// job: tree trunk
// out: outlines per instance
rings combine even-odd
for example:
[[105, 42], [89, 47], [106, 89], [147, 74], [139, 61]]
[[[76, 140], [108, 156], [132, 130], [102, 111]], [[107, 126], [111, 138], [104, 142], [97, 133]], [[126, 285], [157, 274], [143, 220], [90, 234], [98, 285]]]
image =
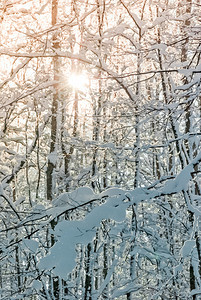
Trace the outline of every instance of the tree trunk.
[[[58, 87], [59, 75], [59, 58], [54, 56], [53, 61], [53, 72], [54, 82], [55, 80], [53, 95], [51, 111], [51, 132], [50, 147], [50, 151], [48, 159], [47, 174], [47, 200], [51, 200], [53, 199], [54, 189], [53, 174], [55, 167], [56, 146], [57, 144], [57, 119], [59, 95]], [[58, 0], [52, 0], [52, 24], [53, 28], [57, 23], [58, 7]], [[52, 41], [53, 46], [52, 46], [55, 50], [59, 49], [59, 43], [57, 39], [57, 35], [55, 31], [53, 34]]]

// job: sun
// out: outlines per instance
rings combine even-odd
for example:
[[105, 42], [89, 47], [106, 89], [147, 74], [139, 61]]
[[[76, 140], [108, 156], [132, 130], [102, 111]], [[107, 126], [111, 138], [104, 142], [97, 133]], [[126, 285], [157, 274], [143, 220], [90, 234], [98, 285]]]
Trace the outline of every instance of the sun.
[[70, 87], [71, 86], [74, 89], [80, 91], [78, 90], [82, 91], [85, 91], [89, 85], [89, 80], [86, 74], [78, 73], [71, 73], [68, 79], [68, 83]]

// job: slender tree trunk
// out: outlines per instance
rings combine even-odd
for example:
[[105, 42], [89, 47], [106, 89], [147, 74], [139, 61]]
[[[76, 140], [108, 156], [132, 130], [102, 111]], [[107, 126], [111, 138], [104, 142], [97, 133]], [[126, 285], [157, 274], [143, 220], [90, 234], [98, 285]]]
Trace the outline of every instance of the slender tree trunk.
[[[54, 85], [54, 89], [52, 102], [51, 113], [51, 131], [50, 148], [50, 152], [48, 160], [47, 173], [47, 197], [48, 201], [53, 199], [54, 189], [53, 174], [55, 167], [55, 160], [57, 140], [57, 120], [59, 93], [58, 89], [59, 73], [59, 61], [58, 57], [54, 57], [53, 60], [53, 65], [54, 81], [56, 81]], [[55, 26], [57, 24], [58, 6], [58, 0], [52, 0], [52, 26]], [[52, 41], [53, 46], [52, 46], [55, 50], [59, 49], [59, 43], [57, 39], [57, 35], [55, 31], [53, 34]]]
[[[134, 111], [135, 117], [135, 141], [134, 145], [135, 157], [135, 165], [134, 182], [133, 187], [134, 185], [134, 189], [138, 187], [139, 182], [140, 168], [140, 151], [139, 153], [140, 145], [140, 132], [139, 121], [138, 102], [140, 102], [141, 101], [140, 96], [141, 91], [140, 90], [140, 75], [137, 75], [137, 80], [135, 96], [136, 96], [135, 107], [134, 106], [135, 112]], [[131, 233], [132, 237], [130, 243], [131, 243], [130, 250], [131, 254], [133, 251], [135, 246], [135, 239], [137, 231], [137, 226], [136, 211], [137, 207], [133, 206], [130, 208], [132, 209], [131, 226]], [[136, 266], [135, 255], [131, 255], [130, 260], [130, 278], [133, 282], [136, 276]], [[137, 74], [140, 74], [141, 68], [140, 70], [140, 65], [141, 55], [139, 52], [137, 55]], [[141, 46], [142, 36], [141, 28], [139, 26], [138, 31], [138, 38], [139, 46]], [[133, 296], [133, 292], [128, 292], [126, 296], [127, 296], [127, 300], [132, 300]], [[141, 17], [143, 20], [144, 5], [143, 7]], [[143, 206], [142, 209], [143, 211]]]
[[[186, 34], [186, 39], [184, 40], [181, 55], [181, 61], [183, 62], [187, 62], [188, 60], [189, 44], [189, 39], [188, 32], [185, 32], [189, 27], [191, 24], [190, 17], [184, 21], [184, 37]], [[191, 133], [192, 121], [191, 117], [193, 113], [192, 103], [187, 103], [185, 111], [186, 111], [185, 129], [185, 133], [187, 133], [187, 135], [190, 131]], [[195, 274], [197, 273], [194, 269], [194, 267], [192, 263], [190, 265], [190, 289], [191, 291], [197, 288], [200, 289], [200, 286], [196, 286], [200, 280], [200, 278], [198, 279], [197, 280]], [[201, 249], [200, 240], [199, 236], [198, 231], [195, 231], [195, 236], [194, 236], [196, 243], [196, 247], [198, 259], [198, 272], [201, 278]], [[190, 157], [193, 152], [195, 152], [194, 155], [196, 155], [197, 151], [194, 151], [195, 145], [190, 145], [190, 141], [185, 143], [185, 145], [186, 151], [189, 157]], [[191, 15], [192, 5], [192, 0], [187, 0], [186, 3], [185, 13]], [[200, 195], [200, 190], [199, 185], [195, 179], [195, 195]], [[194, 224], [194, 217], [192, 213], [190, 213], [190, 220], [192, 228], [193, 228]], [[197, 299], [197, 294], [193, 295], [193, 300]], [[184, 79], [184, 84], [188, 83], [187, 79]], [[192, 156], [191, 159], [193, 158]]]
[[[93, 140], [97, 142], [99, 140], [100, 136], [100, 125], [101, 119], [102, 99], [102, 80], [98, 79], [98, 91], [99, 95], [97, 101], [93, 101], [93, 112], [94, 116], [93, 129]], [[96, 0], [97, 9], [98, 29], [99, 39], [98, 43], [98, 47], [100, 55], [101, 55], [102, 51], [102, 34], [104, 17], [105, 7], [105, 0], [104, 1]], [[93, 176], [94, 178], [97, 172], [97, 161], [98, 149], [96, 146], [93, 153], [92, 164], [92, 188], [94, 189], [98, 187], [100, 191], [100, 187], [96, 178], [94, 181]], [[101, 78], [101, 76], [102, 72], [99, 70], [98, 78]], [[100, 67], [102, 64], [102, 60], [100, 57], [99, 61]]]
[[[57, 139], [58, 121], [57, 123], [58, 112], [59, 90], [59, 58], [54, 56], [53, 61], [53, 78], [55, 82], [53, 87], [54, 87], [52, 103], [51, 111], [50, 142], [50, 153], [49, 153], [46, 177], [46, 186], [47, 200], [53, 200], [55, 189], [54, 175], [54, 171], [56, 166]], [[58, 0], [52, 0], [52, 24], [53, 28], [57, 23], [58, 13]], [[59, 282], [57, 277], [53, 277], [50, 279], [52, 282], [52, 292], [55, 298], [59, 300]], [[55, 32], [54, 30], [52, 38], [52, 48], [56, 50], [59, 49], [59, 44], [56, 30]], [[57, 220], [52, 220], [51, 225], [52, 229], [54, 229], [57, 223]], [[51, 234], [51, 246], [54, 246], [55, 240], [54, 235]]]
[[[65, 143], [65, 136], [64, 131], [65, 133], [64, 125], [63, 127], [65, 120], [64, 115], [65, 113], [63, 109], [62, 114], [62, 121], [61, 138], [61, 144], [62, 152], [64, 157], [64, 161], [65, 187], [65, 191], [68, 192], [70, 188], [70, 184], [69, 180], [70, 176], [70, 164], [72, 157], [73, 153], [75, 149], [74, 145], [71, 144], [69, 149], [67, 152]], [[74, 91], [74, 96], [73, 111], [74, 115], [73, 120], [73, 127], [72, 136], [75, 138], [77, 136], [78, 118], [79, 114], [78, 109], [78, 92], [76, 91]]]
[[92, 300], [91, 292], [92, 290], [92, 281], [90, 269], [91, 255], [91, 246], [90, 242], [87, 246], [86, 253], [85, 270], [86, 275], [85, 278], [85, 283], [84, 296], [84, 300]]

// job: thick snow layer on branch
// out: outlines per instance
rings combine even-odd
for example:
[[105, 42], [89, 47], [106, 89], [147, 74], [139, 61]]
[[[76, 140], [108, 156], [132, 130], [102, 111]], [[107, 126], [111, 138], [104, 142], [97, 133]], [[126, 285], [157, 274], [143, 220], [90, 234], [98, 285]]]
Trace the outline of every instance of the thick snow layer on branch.
[[135, 20], [136, 24], [138, 27], [138, 28], [142, 29], [141, 28], [146, 25], [146, 23], [142, 20], [134, 13], [132, 13], [132, 18]]
[[38, 247], [38, 242], [34, 240], [28, 239], [23, 239], [23, 242], [25, 246], [25, 251], [27, 247], [31, 252], [35, 253]]
[[195, 240], [187, 240], [189, 241], [185, 241], [185, 242], [181, 250], [181, 251], [183, 258], [184, 258], [190, 255], [193, 250], [193, 249], [195, 246], [196, 245]]
[[85, 203], [93, 199], [95, 195], [92, 189], [87, 187], [79, 187], [79, 188], [72, 192], [65, 193], [61, 194], [58, 198], [53, 201], [53, 205], [56, 206], [65, 206], [71, 208], [69, 207], [74, 207], [80, 204]]
[[193, 289], [190, 294], [191, 296], [196, 295], [201, 295], [201, 290], [199, 289]]
[[[165, 195], [169, 195], [181, 192], [182, 191], [186, 191], [188, 184], [192, 177], [191, 173], [193, 172], [194, 166], [201, 161], [201, 153], [199, 153], [195, 159], [181, 171], [179, 175], [175, 179], [167, 181], [165, 185], [160, 189], [138, 188], [132, 191], [126, 191], [116, 188], [109, 189], [97, 196], [96, 199], [105, 199], [105, 203], [95, 207], [92, 211], [88, 213], [84, 219], [73, 221], [63, 221], [58, 224], [55, 229], [55, 233], [58, 238], [58, 242], [52, 247], [50, 253], [40, 261], [39, 266], [40, 270], [47, 269], [54, 269], [53, 272], [57, 275], [66, 278], [67, 274], [70, 273], [76, 264], [76, 244], [83, 244], [87, 245], [95, 237], [96, 229], [104, 219], [112, 219], [118, 222], [123, 221], [126, 215], [126, 209], [131, 205], [138, 203], [142, 201], [151, 199]], [[75, 203], [83, 203], [83, 200], [89, 203], [89, 198], [93, 199], [94, 196], [92, 190], [86, 187], [83, 187], [70, 194], [71, 193], [66, 193], [66, 200], [68, 200], [70, 195], [73, 196]], [[188, 255], [194, 245], [194, 242], [188, 241], [181, 250], [184, 257]], [[62, 205], [65, 198], [65, 194], [54, 204], [58, 205]], [[197, 209], [197, 214], [201, 215], [201, 213]]]
[[[117, 221], [122, 221], [125, 217], [126, 209], [129, 203], [122, 201], [126, 198], [124, 197], [125, 192], [119, 189], [110, 189], [107, 191], [108, 201], [100, 206], [95, 207], [83, 220], [77, 221], [63, 221], [59, 223], [56, 227], [55, 234], [59, 237], [59, 241], [53, 246], [49, 255], [42, 259], [39, 265], [39, 269], [50, 269], [54, 267], [54, 273], [64, 278], [75, 267], [75, 261], [76, 255], [75, 246], [80, 243], [85, 245], [95, 237], [96, 229], [100, 224], [103, 219], [113, 219]], [[82, 188], [83, 196], [86, 189], [87, 194], [89, 192], [88, 188]], [[103, 192], [100, 196], [104, 197], [107, 192]], [[75, 201], [80, 202], [78, 197]], [[80, 198], [80, 193], [77, 194]], [[125, 208], [123, 207], [125, 203]]]
[[161, 51], [161, 54], [164, 54], [166, 49], [167, 49], [167, 45], [163, 43], [159, 43], [161, 44], [154, 44], [151, 48], [152, 50], [156, 49]]

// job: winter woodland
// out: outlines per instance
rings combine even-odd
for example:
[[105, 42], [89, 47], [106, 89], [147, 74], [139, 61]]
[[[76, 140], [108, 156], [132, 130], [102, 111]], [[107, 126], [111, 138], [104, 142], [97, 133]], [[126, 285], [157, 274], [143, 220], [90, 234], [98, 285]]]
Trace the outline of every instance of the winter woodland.
[[0, 5], [0, 234], [0, 299], [15, 300], [27, 299], [34, 300], [101, 300], [105, 299], [124, 300], [201, 300], [201, 92], [201, 0], [3, 0]]

